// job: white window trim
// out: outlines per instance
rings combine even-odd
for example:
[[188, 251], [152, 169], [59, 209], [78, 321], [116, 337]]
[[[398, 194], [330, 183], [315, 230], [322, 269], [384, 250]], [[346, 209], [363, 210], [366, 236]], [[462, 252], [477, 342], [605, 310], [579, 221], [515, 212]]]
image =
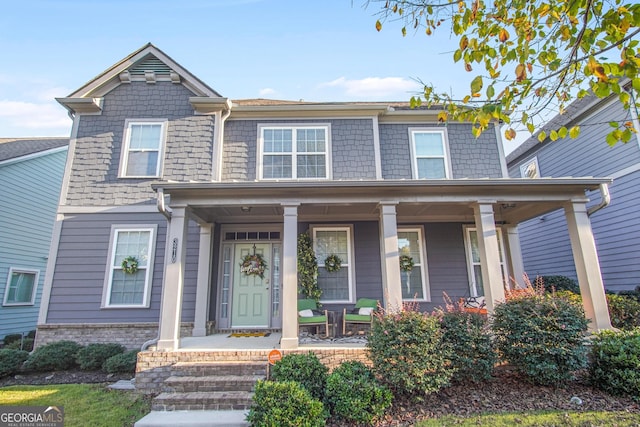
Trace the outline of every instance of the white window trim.
[[[352, 225], [333, 225], [329, 226], [319, 225], [311, 225], [312, 234], [313, 248], [315, 253], [317, 251], [316, 246], [316, 231], [347, 231], [347, 239], [348, 259], [346, 264], [343, 259], [343, 265], [347, 265], [349, 268], [348, 282], [349, 300], [326, 300], [321, 297], [320, 302], [330, 304], [351, 303], [355, 303], [355, 269], [354, 250], [353, 227]], [[317, 260], [319, 268], [324, 266], [324, 259], [319, 259]]]
[[[112, 225], [111, 229], [109, 247], [109, 256], [107, 260], [106, 270], [101, 303], [101, 308], [106, 309], [149, 308], [150, 304], [155, 254], [155, 250], [157, 237], [157, 224], [138, 224], [132, 225], [124, 224], [122, 225]], [[144, 292], [141, 304], [129, 304], [125, 305], [119, 304], [110, 304], [113, 273], [113, 260], [115, 256], [117, 236], [122, 231], [150, 231], [149, 256], [145, 278]]]
[[408, 130], [409, 134], [411, 161], [413, 179], [428, 179], [426, 178], [418, 178], [418, 169], [416, 152], [414, 134], [419, 133], [438, 133], [442, 135], [443, 147], [444, 155], [443, 155], [445, 166], [445, 177], [438, 179], [451, 179], [451, 158], [449, 146], [448, 135], [446, 129], [430, 127], [410, 127]]
[[[125, 119], [125, 124], [122, 141], [122, 149], [120, 157], [120, 161], [119, 178], [158, 178], [162, 176], [164, 161], [164, 156], [167, 132], [167, 119]], [[158, 160], [156, 167], [156, 175], [127, 175], [126, 173], [129, 154], [129, 145], [130, 141], [131, 125], [144, 125], [147, 124], [154, 125], [161, 124], [161, 140], [159, 145]]]
[[428, 270], [428, 266], [426, 248], [426, 242], [424, 238], [424, 230], [422, 226], [410, 226], [408, 227], [404, 226], [402, 227], [398, 227], [397, 231], [398, 233], [405, 232], [418, 232], [418, 239], [420, 259], [423, 293], [423, 298], [419, 299], [413, 298], [403, 298], [404, 301], [415, 301], [430, 302], [431, 300], [430, 288]]
[[[520, 170], [520, 174], [522, 178], [527, 178], [531, 179], [540, 178], [541, 176], [539, 164], [537, 157], [538, 156], [534, 156], [534, 157], [521, 164], [519, 168]], [[530, 164], [533, 164], [531, 163], [535, 164], [535, 168], [537, 173], [537, 176], [530, 178], [526, 175], [526, 171]]]
[[[331, 155], [332, 151], [331, 146], [331, 123], [302, 123], [300, 124], [258, 124], [258, 131], [257, 156], [257, 175], [259, 180], [266, 181], [298, 181], [328, 180], [332, 179], [332, 166]], [[288, 129], [295, 130], [305, 128], [321, 128], [325, 129], [326, 138], [325, 151], [326, 177], [303, 178], [293, 177], [297, 172], [297, 153], [294, 140], [291, 153], [292, 157], [292, 178], [263, 178], [263, 171], [264, 139], [264, 130], [269, 129]]]
[[[37, 289], [39, 285], [39, 278], [40, 270], [37, 269], [27, 268], [10, 267], [6, 284], [3, 302], [3, 306], [33, 306], [35, 302], [35, 298]], [[30, 301], [22, 302], [7, 302], [11, 280], [13, 273], [18, 273], [35, 274], [34, 284]]]
[[[474, 264], [472, 254], [470, 231], [477, 231], [477, 227], [470, 225], [463, 225], [464, 243], [469, 284], [468, 288], [470, 297], [478, 297], [475, 291], [477, 288], [477, 284], [475, 281], [474, 268], [473, 270]], [[499, 241], [499, 247], [501, 250], [501, 266], [503, 278], [510, 278], [509, 274], [505, 244], [501, 227], [496, 227], [497, 237]], [[477, 264], [482, 268], [481, 263]]]

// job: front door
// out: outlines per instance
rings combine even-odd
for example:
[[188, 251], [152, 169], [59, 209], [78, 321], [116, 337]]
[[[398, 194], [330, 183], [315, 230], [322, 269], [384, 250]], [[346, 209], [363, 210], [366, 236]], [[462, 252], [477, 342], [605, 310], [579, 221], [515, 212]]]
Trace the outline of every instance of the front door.
[[[232, 328], [269, 328], [270, 315], [269, 311], [270, 303], [270, 259], [271, 245], [267, 243], [245, 244], [236, 243], [235, 248], [235, 272], [233, 282], [232, 310], [231, 317]], [[255, 254], [261, 255], [267, 267], [262, 278], [257, 274], [248, 274], [241, 271], [241, 266], [246, 257]]]

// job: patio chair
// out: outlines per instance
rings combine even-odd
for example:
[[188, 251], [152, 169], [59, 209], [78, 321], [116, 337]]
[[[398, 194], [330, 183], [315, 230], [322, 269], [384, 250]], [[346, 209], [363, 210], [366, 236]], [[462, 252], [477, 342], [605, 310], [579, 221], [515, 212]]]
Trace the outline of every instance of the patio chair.
[[377, 299], [363, 298], [358, 299], [354, 308], [348, 312], [346, 308], [343, 311], [343, 335], [346, 335], [346, 328], [347, 324], [367, 324], [371, 326], [373, 319], [373, 314], [378, 305]]
[[325, 336], [329, 336], [329, 318], [327, 310], [319, 310], [316, 300], [310, 299], [300, 299], [298, 302], [298, 323], [299, 327], [306, 326], [316, 326], [316, 333], [319, 334], [318, 327], [320, 326], [324, 326]]

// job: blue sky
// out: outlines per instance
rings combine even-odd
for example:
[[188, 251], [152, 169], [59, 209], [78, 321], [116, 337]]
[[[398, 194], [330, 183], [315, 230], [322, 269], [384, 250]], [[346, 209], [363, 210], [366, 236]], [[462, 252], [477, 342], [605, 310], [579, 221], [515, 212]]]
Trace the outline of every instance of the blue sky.
[[[102, 0], [23, 0], [4, 3], [0, 19], [0, 126], [0, 137], [69, 136], [71, 124], [65, 110], [53, 98], [67, 95], [121, 59], [148, 42], [152, 43], [224, 96], [234, 99], [265, 98], [318, 101], [406, 101], [421, 88], [416, 79], [435, 84], [439, 90], [460, 93], [469, 85], [469, 76], [451, 58], [455, 45], [445, 28], [435, 37], [428, 37], [421, 31], [402, 37], [399, 23], [386, 23], [381, 33], [375, 30], [377, 3], [363, 9], [364, 0]], [[518, 145], [509, 141], [505, 146], [509, 152]]]

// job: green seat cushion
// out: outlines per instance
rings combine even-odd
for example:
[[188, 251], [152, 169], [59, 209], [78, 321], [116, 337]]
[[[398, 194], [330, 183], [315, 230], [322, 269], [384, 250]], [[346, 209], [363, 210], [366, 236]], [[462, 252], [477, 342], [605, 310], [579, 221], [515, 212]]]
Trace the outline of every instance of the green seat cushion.
[[298, 311], [303, 311], [301, 310], [309, 309], [314, 310], [318, 308], [317, 305], [316, 301], [312, 299], [301, 299], [299, 300], [298, 301]]
[[376, 309], [379, 302], [375, 299], [365, 298], [361, 298], [357, 300], [355, 307], [357, 309], [366, 307], [370, 307]]
[[346, 313], [348, 314], [345, 314], [345, 320], [348, 322], [360, 322], [362, 323], [371, 321], [372, 317], [367, 315], [351, 314]]
[[321, 315], [323, 316], [304, 317], [300, 317], [299, 315], [298, 320], [299, 324], [315, 324], [326, 323], [327, 321], [327, 316]]

